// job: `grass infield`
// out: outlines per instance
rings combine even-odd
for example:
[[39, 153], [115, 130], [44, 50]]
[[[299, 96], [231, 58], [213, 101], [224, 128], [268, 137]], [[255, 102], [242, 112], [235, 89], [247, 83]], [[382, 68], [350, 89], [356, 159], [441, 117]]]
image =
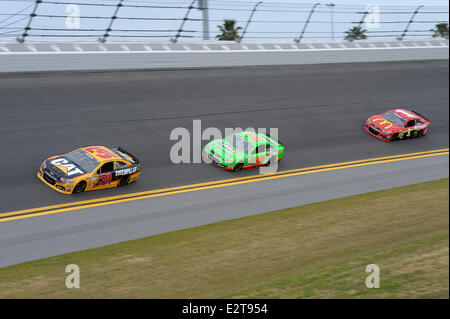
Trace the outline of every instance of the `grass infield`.
[[[441, 180], [332, 200], [164, 234], [16, 265], [0, 269], [0, 298], [449, 298], [449, 180]], [[81, 289], [69, 289], [65, 287], [67, 264], [78, 264], [81, 275]], [[380, 267], [380, 289], [367, 289], [365, 266], [373, 263]]]

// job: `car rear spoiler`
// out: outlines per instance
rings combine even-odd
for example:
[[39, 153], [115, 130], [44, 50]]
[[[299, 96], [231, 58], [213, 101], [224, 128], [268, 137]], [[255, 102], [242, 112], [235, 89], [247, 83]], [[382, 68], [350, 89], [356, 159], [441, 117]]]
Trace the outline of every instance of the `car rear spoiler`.
[[424, 116], [417, 112], [413, 110], [411, 111], [413, 112], [424, 119], [429, 122], [429, 120]]
[[119, 146], [116, 150], [122, 153], [127, 155], [133, 159], [134, 163], [139, 163], [139, 160], [133, 155], [124, 149], [120, 147]]

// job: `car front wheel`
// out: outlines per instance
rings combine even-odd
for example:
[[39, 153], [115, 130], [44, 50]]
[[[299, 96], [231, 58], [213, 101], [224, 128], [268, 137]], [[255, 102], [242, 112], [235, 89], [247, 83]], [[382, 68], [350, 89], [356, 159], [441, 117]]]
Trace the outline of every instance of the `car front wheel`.
[[86, 187], [86, 182], [82, 181], [83, 182], [79, 182], [75, 187], [73, 191], [73, 193], [80, 193], [84, 191]]

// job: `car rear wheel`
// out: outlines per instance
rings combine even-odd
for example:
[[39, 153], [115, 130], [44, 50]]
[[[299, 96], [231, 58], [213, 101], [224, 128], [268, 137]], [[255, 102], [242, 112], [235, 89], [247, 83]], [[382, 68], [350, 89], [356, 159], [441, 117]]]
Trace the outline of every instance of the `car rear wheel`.
[[79, 182], [75, 187], [73, 191], [73, 193], [80, 193], [84, 191], [86, 187], [86, 182], [82, 181], [83, 182]]
[[234, 171], [240, 171], [242, 169], [243, 165], [243, 163], [237, 163], [234, 168]]
[[392, 136], [391, 141], [393, 140], [397, 140], [398, 138], [398, 133], [396, 133]]
[[121, 178], [118, 184], [118, 187], [125, 185], [127, 185], [128, 184], [130, 180], [130, 176], [128, 175], [122, 177]]

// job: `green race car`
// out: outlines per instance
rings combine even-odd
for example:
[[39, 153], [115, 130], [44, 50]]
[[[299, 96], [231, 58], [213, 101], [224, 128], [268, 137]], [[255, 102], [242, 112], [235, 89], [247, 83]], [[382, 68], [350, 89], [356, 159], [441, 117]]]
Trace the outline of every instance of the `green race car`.
[[214, 140], [208, 143], [205, 147], [202, 154], [206, 162], [211, 163], [226, 170], [233, 171], [238, 171], [243, 168], [254, 167], [265, 165], [270, 165], [271, 162], [280, 160], [284, 154], [284, 146], [278, 141], [264, 134], [251, 131], [246, 131], [232, 134], [223, 139]]

